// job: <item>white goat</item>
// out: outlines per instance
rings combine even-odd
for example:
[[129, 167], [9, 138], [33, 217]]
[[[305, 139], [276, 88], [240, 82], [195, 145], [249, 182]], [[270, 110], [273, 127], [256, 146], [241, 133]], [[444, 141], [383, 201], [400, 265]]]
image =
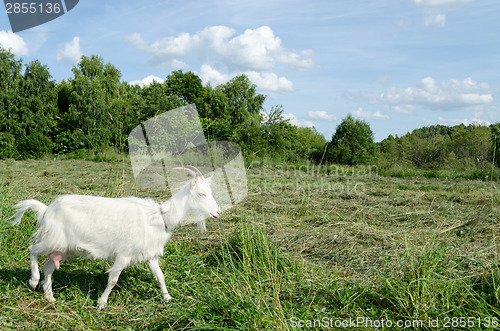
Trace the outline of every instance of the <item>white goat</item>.
[[177, 227], [188, 224], [182, 221], [188, 212], [193, 211], [199, 213], [198, 226], [203, 232], [205, 228], [205, 218], [217, 219], [220, 214], [220, 209], [212, 195], [210, 184], [212, 177], [205, 179], [200, 171], [191, 165], [180, 169], [193, 176], [192, 180], [183, 186], [180, 191], [165, 202], [159, 204], [150, 199], [144, 199], [132, 197], [122, 198], [111, 198], [77, 195], [63, 195], [56, 198], [49, 206], [32, 199], [19, 202], [15, 207], [17, 211], [11, 218], [11, 225], [19, 224], [24, 213], [29, 209], [37, 213], [39, 228], [33, 235], [35, 242], [29, 249], [32, 275], [28, 285], [34, 290], [39, 282], [38, 255], [48, 255], [49, 259], [44, 265], [44, 279], [43, 283], [44, 297], [51, 302], [55, 301], [52, 292], [52, 273], [59, 268], [60, 261], [65, 260], [71, 262], [71, 256], [81, 256], [97, 259], [114, 259], [114, 263], [110, 269], [107, 287], [98, 301], [98, 309], [105, 307], [108, 297], [122, 270], [132, 263], [147, 261], [151, 270], [160, 286], [164, 299], [168, 302], [171, 298], [166, 288], [163, 274], [159, 266], [159, 257], [163, 255], [164, 246], [171, 235], [171, 231]]

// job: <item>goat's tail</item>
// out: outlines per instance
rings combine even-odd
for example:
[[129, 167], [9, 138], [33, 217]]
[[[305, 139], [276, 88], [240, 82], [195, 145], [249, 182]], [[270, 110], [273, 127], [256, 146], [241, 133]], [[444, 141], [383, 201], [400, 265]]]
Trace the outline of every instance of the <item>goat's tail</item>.
[[37, 220], [40, 221], [43, 215], [48, 207], [44, 204], [38, 201], [33, 199], [24, 200], [15, 205], [16, 211], [14, 215], [8, 220], [11, 225], [15, 225], [19, 224], [23, 216], [27, 210], [31, 210], [37, 213]]

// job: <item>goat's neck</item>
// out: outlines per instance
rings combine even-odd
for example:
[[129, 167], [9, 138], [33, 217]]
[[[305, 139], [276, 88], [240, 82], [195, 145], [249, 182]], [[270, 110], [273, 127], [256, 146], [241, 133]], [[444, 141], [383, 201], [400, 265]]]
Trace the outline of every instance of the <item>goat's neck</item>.
[[190, 210], [191, 206], [190, 201], [191, 198], [189, 190], [189, 183], [183, 186], [179, 191], [169, 199], [163, 203], [162, 203], [160, 208], [162, 212], [162, 216], [164, 220], [167, 230], [172, 230], [178, 227], [182, 224], [183, 219]]

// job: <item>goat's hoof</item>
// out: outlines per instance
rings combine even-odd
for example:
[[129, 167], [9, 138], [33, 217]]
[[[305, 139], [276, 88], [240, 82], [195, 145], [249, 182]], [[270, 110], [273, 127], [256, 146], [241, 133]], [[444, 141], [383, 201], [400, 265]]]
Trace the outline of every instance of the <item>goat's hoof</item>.
[[99, 303], [97, 309], [99, 311], [101, 311], [106, 305], [106, 303]]
[[34, 291], [36, 288], [39, 282], [38, 280], [29, 279], [28, 282], [29, 287]]
[[164, 299], [164, 301], [167, 303], [172, 300], [172, 297], [168, 295], [169, 296], [165, 296]]
[[52, 294], [48, 295], [46, 295], [44, 296], [46, 300], [52, 303], [54, 303], [56, 301]]

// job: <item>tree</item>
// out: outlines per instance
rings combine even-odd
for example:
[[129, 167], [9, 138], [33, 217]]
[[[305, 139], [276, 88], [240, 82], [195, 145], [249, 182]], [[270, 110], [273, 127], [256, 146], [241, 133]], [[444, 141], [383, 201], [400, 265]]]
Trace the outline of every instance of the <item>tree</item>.
[[24, 74], [22, 72], [23, 66], [22, 62], [14, 59], [14, 55], [8, 51], [0, 49], [0, 119], [0, 133], [0, 145], [3, 150], [0, 157], [34, 157], [51, 152], [52, 144], [49, 138], [49, 134], [55, 123], [56, 99], [56, 93], [55, 82], [51, 80], [51, 76], [47, 68], [38, 61], [34, 61], [25, 66]]
[[257, 86], [250, 81], [247, 76], [243, 75], [235, 77], [225, 84], [219, 86], [227, 97], [228, 106], [233, 118], [233, 123], [241, 123], [246, 115], [252, 113], [257, 113], [263, 111], [263, 104], [265, 100], [265, 96], [256, 92]]
[[145, 86], [139, 91], [142, 101], [142, 106], [137, 109], [138, 117], [141, 121], [146, 120], [166, 111], [180, 107], [184, 104], [176, 94], [170, 94], [168, 88], [163, 84], [157, 82], [153, 82], [147, 86]]
[[492, 144], [492, 158], [494, 163], [498, 166], [500, 166], [500, 122], [491, 125], [491, 139], [490, 137]]
[[4, 158], [9, 157], [13, 157], [17, 155], [16, 144], [16, 138], [21, 135], [25, 136], [20, 125], [22, 124], [17, 120], [19, 106], [18, 99], [19, 86], [22, 79], [22, 65], [21, 61], [15, 60], [14, 55], [9, 51], [0, 48], [0, 131], [3, 135], [0, 135], [0, 157]]
[[79, 64], [72, 69], [74, 76], [59, 91], [59, 99], [58, 104], [65, 107], [61, 109], [59, 125], [57, 129], [56, 146], [56, 152], [63, 153], [74, 151], [74, 148], [98, 149], [103, 147], [119, 145], [122, 140], [120, 136], [123, 130], [121, 125], [122, 117], [119, 104], [120, 100], [120, 71], [109, 63], [104, 63], [101, 57], [93, 55], [89, 57], [83, 55]]
[[225, 83], [214, 88], [208, 85], [204, 88], [204, 93], [203, 98], [198, 106], [199, 111], [205, 132], [211, 139], [232, 141], [250, 147], [249, 141], [254, 141], [258, 145], [262, 135], [262, 131], [260, 127], [262, 120], [261, 112], [263, 111], [263, 104], [266, 96], [257, 93], [257, 87], [244, 75], [240, 75]]
[[324, 152], [327, 142], [324, 136], [317, 131], [314, 127], [297, 127], [293, 126], [296, 128], [294, 138], [294, 147], [291, 154], [297, 159], [309, 159], [317, 163], [321, 162], [323, 157]]
[[274, 155], [281, 154], [287, 154], [291, 146], [293, 138], [292, 135], [292, 126], [289, 119], [284, 119], [283, 114], [284, 109], [281, 105], [276, 107], [271, 108], [270, 112], [266, 114], [266, 118], [262, 125], [262, 133], [266, 143], [266, 151], [270, 154]]
[[375, 156], [376, 148], [373, 137], [373, 133], [368, 123], [358, 119], [354, 119], [352, 115], [348, 114], [337, 127], [336, 131], [333, 135], [328, 147], [328, 160], [331, 162], [350, 165], [365, 164], [371, 160]]
[[187, 72], [185, 73], [181, 70], [177, 70], [168, 75], [164, 84], [166, 88], [169, 95], [177, 96], [184, 104], [196, 104], [198, 108], [200, 102], [200, 98], [202, 98], [204, 88], [201, 79], [195, 74], [191, 72]]
[[52, 142], [49, 137], [52, 130], [55, 125], [55, 116], [57, 109], [57, 95], [56, 84], [51, 78], [48, 67], [36, 60], [27, 65], [19, 87], [18, 104], [18, 117], [19, 125], [22, 129], [22, 136], [16, 139], [19, 141], [18, 150], [24, 157], [39, 157], [43, 155], [52, 153]]

